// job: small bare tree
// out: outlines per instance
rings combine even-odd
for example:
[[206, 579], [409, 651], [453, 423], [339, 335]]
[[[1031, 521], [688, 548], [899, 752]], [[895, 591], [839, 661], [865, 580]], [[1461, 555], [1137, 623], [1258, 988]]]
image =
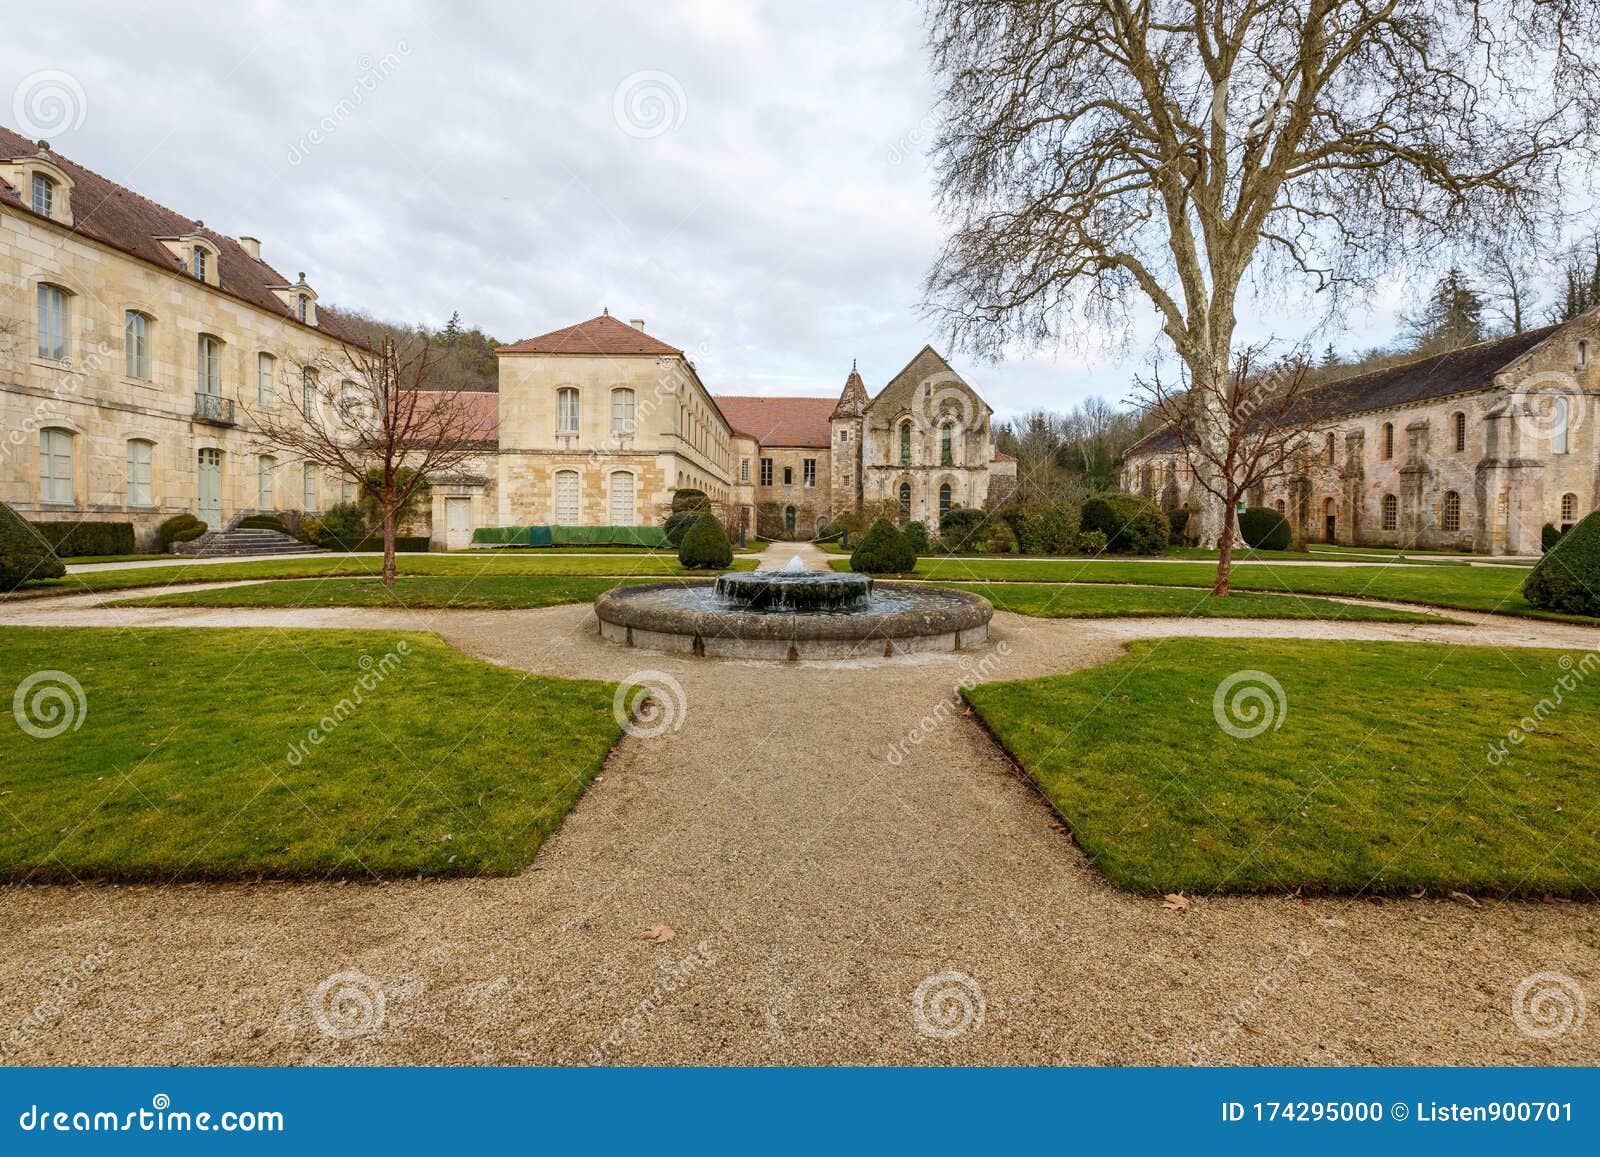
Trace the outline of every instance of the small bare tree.
[[[1223, 598], [1229, 593], [1237, 508], [1251, 488], [1282, 475], [1293, 456], [1312, 444], [1320, 429], [1308, 409], [1307, 366], [1302, 358], [1288, 358], [1259, 373], [1253, 365], [1261, 350], [1249, 347], [1238, 355], [1229, 374], [1196, 381], [1186, 375], [1175, 384], [1163, 380], [1159, 373], [1137, 385], [1148, 410], [1177, 440], [1207, 498], [1222, 507], [1222, 523], [1217, 542], [1219, 557], [1212, 595]], [[1211, 415], [1223, 415], [1224, 438], [1205, 436], [1201, 431]]]
[[384, 545], [382, 583], [392, 585], [396, 576], [395, 545], [398, 516], [412, 496], [480, 452], [486, 431], [472, 391], [441, 387], [460, 378], [452, 373], [448, 357], [424, 335], [373, 329], [366, 345], [343, 344], [339, 355], [323, 351], [290, 365], [282, 392], [288, 404], [252, 408], [242, 405], [259, 445], [280, 450], [353, 482], [380, 512]]

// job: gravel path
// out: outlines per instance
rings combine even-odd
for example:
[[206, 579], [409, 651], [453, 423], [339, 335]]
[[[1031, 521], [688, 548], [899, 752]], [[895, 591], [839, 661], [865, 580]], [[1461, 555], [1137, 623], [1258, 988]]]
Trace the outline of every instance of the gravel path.
[[[435, 628], [454, 646], [499, 663], [557, 675], [626, 679], [652, 670], [678, 725], [653, 738], [629, 737], [530, 869], [514, 879], [373, 884], [0, 889], [0, 1049], [9, 1063], [1122, 1063], [1507, 1064], [1600, 1062], [1600, 1018], [1548, 1043], [1523, 1034], [1511, 1014], [1516, 985], [1533, 972], [1564, 972], [1600, 1001], [1600, 906], [1200, 897], [1186, 913], [1111, 888], [1090, 867], [1037, 796], [949, 696], [960, 679], [1025, 677], [1107, 661], [1129, 637], [1186, 634], [1461, 640], [1506, 645], [1593, 646], [1592, 631], [1502, 618], [1468, 627], [1232, 620], [1048, 621], [996, 614], [991, 647], [973, 654], [807, 665], [694, 660], [620, 648], [597, 639], [587, 606], [519, 612], [145, 610], [129, 622]], [[0, 621], [95, 622], [114, 612], [56, 600], [0, 607]], [[640, 937], [648, 926], [670, 925], [676, 938], [660, 945]]]

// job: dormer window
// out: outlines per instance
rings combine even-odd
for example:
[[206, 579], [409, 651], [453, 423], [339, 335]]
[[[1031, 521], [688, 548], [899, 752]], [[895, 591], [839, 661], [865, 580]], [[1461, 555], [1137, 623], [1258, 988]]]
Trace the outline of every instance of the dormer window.
[[195, 245], [192, 253], [191, 270], [193, 276], [197, 279], [203, 281], [207, 280], [207, 253], [205, 249]]
[[43, 173], [33, 173], [31, 184], [31, 206], [34, 212], [45, 217], [54, 217], [56, 194], [56, 183]]
[[298, 320], [302, 323], [309, 323], [310, 315], [310, 300], [307, 294], [302, 293], [296, 295], [296, 315]]

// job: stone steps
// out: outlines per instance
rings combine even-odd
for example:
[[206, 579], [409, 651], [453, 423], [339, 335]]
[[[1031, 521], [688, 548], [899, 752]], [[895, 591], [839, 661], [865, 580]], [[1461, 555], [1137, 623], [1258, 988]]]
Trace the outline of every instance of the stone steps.
[[219, 557], [265, 555], [297, 555], [329, 552], [324, 548], [304, 543], [287, 534], [272, 530], [236, 528], [231, 530], [211, 531], [189, 542], [175, 544], [176, 553], [189, 557]]

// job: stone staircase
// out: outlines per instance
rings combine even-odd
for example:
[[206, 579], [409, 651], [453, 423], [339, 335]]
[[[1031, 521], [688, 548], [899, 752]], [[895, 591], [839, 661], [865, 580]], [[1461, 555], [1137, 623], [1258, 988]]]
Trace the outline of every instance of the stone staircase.
[[176, 554], [188, 557], [222, 557], [268, 555], [299, 555], [329, 552], [325, 548], [307, 544], [287, 534], [267, 529], [232, 528], [218, 531], [210, 531], [191, 541], [174, 544]]

